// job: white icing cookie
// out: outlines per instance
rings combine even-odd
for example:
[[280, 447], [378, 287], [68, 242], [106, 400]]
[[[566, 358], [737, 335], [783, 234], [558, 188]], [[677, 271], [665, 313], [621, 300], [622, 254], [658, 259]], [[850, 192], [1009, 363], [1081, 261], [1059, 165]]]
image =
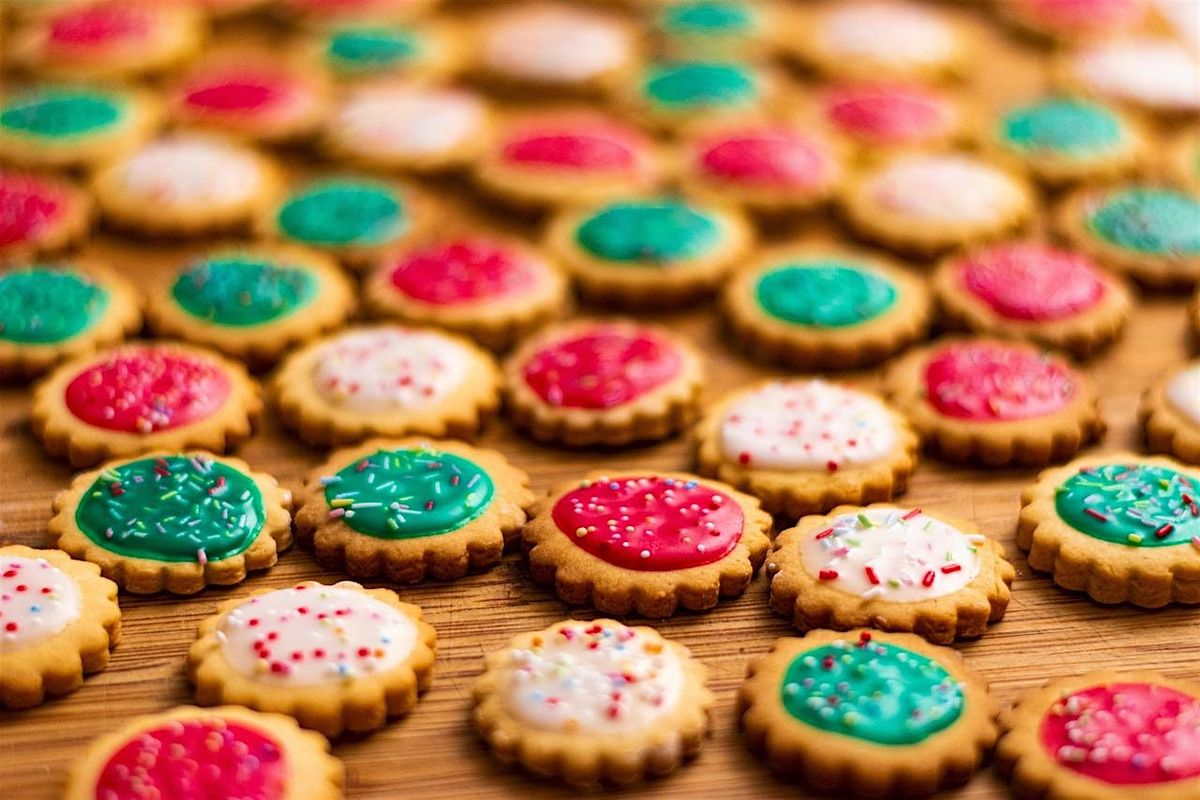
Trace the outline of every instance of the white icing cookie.
[[826, 50], [852, 58], [864, 58], [884, 64], [902, 66], [942, 63], [953, 56], [956, 44], [953, 30], [936, 14], [921, 8], [890, 2], [867, 2], [839, 7], [824, 17], [816, 33]]
[[433, 332], [402, 329], [383, 329], [348, 332], [326, 344], [318, 356], [314, 376], [317, 389], [326, 400], [343, 408], [363, 412], [377, 412], [424, 407], [440, 402], [461, 385], [468, 371], [470, 354], [455, 341]]
[[182, 138], [173, 138], [151, 143], [126, 160], [121, 168], [121, 181], [129, 192], [147, 201], [178, 205], [207, 203], [234, 204], [248, 201], [260, 191], [263, 176], [258, 163], [251, 152], [213, 140]]
[[477, 133], [485, 118], [483, 102], [470, 93], [452, 89], [389, 86], [368, 88], [354, 94], [342, 107], [336, 118], [333, 128], [338, 138], [348, 147], [364, 152], [417, 157], [441, 153], [461, 144]]
[[1200, 365], [1193, 365], [1179, 372], [1171, 379], [1166, 388], [1166, 397], [1174, 409], [1195, 424], [1200, 425]]
[[628, 58], [631, 44], [624, 26], [604, 18], [579, 10], [541, 6], [534, 9], [497, 18], [484, 34], [481, 57], [491, 70], [529, 80], [552, 82], [571, 82], [588, 80], [620, 67]]
[[875, 177], [869, 190], [880, 205], [888, 209], [923, 220], [956, 223], [984, 223], [1003, 215], [1023, 201], [1020, 187], [1004, 173], [967, 156], [955, 155], [915, 155], [895, 161]]
[[1092, 90], [1107, 97], [1135, 102], [1155, 107], [1179, 109], [1200, 109], [1200, 61], [1181, 44], [1172, 40], [1147, 37], [1135, 37], [1102, 42], [1075, 53], [1072, 64], [1075, 76]]
[[82, 608], [81, 594], [74, 580], [44, 559], [2, 555], [0, 559], [0, 654], [16, 651], [57, 633], [79, 618]]

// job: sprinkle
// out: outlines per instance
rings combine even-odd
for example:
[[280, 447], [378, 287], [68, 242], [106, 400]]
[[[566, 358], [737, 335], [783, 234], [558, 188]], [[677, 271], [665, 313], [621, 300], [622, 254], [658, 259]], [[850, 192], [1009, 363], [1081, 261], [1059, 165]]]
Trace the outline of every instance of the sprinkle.
[[1155, 536], [1160, 539], [1169, 536], [1174, 530], [1174, 525], [1170, 523], [1166, 523], [1155, 530]]
[[1089, 507], [1084, 509], [1084, 512], [1095, 519], [1101, 522], [1108, 522], [1109, 518], [1105, 515], [1094, 509]]
[[927, 588], [933, 585], [936, 576], [935, 575], [934, 571], [931, 570], [926, 572], [922, 579], [922, 585]]
[[908, 521], [922, 514], [922, 509], [918, 508], [913, 508], [901, 517], [901, 520]]
[[818, 576], [820, 580], [825, 581], [834, 580], [840, 576], [836, 570], [828, 569], [823, 569], [819, 571]]

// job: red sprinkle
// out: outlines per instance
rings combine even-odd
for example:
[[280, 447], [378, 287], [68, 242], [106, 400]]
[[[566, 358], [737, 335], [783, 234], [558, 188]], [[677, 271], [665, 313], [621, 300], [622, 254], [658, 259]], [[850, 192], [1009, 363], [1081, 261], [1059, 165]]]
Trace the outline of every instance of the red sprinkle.
[[838, 573], [836, 570], [824, 569], [819, 571], [818, 576], [820, 580], [834, 580], [838, 578]]
[[1101, 522], [1108, 522], [1108, 517], [1101, 513], [1091, 508], [1085, 508], [1083, 513], [1085, 513]]
[[913, 508], [901, 517], [902, 520], [907, 521], [912, 519], [922, 514], [922, 509], [918, 508]]
[[871, 566], [865, 567], [865, 571], [867, 578], [871, 584], [875, 585], [879, 585], [879, 580], [875, 571]]
[[832, 528], [828, 528], [821, 531], [815, 535], [815, 539], [820, 540], [828, 537], [832, 535], [835, 529]]
[[836, 461], [831, 460], [827, 462], [827, 470], [830, 472], [836, 472], [838, 469], [838, 465]]
[[925, 587], [930, 587], [934, 583], [935, 577], [935, 572], [931, 570], [926, 572], [922, 580], [922, 585]]
[[1163, 538], [1174, 532], [1174, 524], [1168, 523], [1163, 525], [1155, 531], [1156, 537]]
[[962, 569], [961, 565], [957, 564], [951, 564], [941, 567], [940, 571], [944, 574], [949, 574], [957, 572]]

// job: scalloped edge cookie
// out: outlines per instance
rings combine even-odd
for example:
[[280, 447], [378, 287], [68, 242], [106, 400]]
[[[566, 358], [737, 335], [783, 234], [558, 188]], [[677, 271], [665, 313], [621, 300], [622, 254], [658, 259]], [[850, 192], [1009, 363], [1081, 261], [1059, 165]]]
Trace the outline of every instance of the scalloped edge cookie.
[[[1158, 453], [1164, 453], [1191, 464], [1200, 464], [1200, 424], [1189, 418], [1178, 409], [1167, 394], [1168, 386], [1179, 375], [1187, 370], [1200, 371], [1200, 361], [1193, 360], [1162, 373], [1143, 393], [1139, 409], [1139, 418], [1149, 450]], [[1193, 400], [1200, 408], [1200, 395]]]
[[0, 246], [0, 266], [20, 262], [64, 250], [82, 242], [89, 234], [96, 214], [95, 203], [91, 195], [71, 181], [45, 173], [0, 167], [0, 183], [11, 176], [40, 184], [63, 198], [66, 208], [61, 216], [50, 224], [36, 231], [34, 239], [24, 238], [14, 243]]

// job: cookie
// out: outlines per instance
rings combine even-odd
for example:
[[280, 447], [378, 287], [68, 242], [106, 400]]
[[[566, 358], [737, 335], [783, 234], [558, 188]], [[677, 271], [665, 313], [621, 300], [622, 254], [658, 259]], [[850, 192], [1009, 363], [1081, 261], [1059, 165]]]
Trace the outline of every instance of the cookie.
[[361, 578], [381, 576], [392, 582], [412, 583], [425, 579], [454, 580], [499, 563], [506, 545], [516, 538], [532, 502], [527, 475], [495, 451], [477, 449], [456, 441], [402, 440], [372, 440], [356, 448], [336, 452], [308, 478], [296, 518], [296, 536], [304, 546], [313, 548], [319, 564]]
[[738, 272], [725, 284], [721, 299], [722, 312], [735, 344], [757, 358], [801, 370], [851, 368], [877, 363], [924, 336], [932, 313], [930, 297], [923, 281], [882, 257], [833, 244], [812, 243], [779, 247], [769, 250]]
[[589, 301], [623, 308], [661, 310], [690, 304], [710, 294], [753, 245], [754, 233], [745, 216], [732, 208], [665, 195], [649, 197], [629, 197], [563, 210], [550, 219], [545, 236], [547, 254], [559, 261], [572, 277], [580, 294]]
[[559, 597], [569, 604], [589, 604], [603, 613], [664, 618], [680, 609], [705, 610], [715, 607], [720, 599], [741, 596], [766, 557], [772, 521], [756, 499], [719, 482], [680, 473], [621, 472], [592, 474], [559, 485], [535, 507], [534, 516], [522, 531], [523, 545], [533, 579], [553, 585]]
[[806, 516], [776, 537], [766, 570], [770, 578], [770, 608], [803, 631], [821, 628], [841, 630], [863, 627], [915, 633], [936, 644], [952, 644], [956, 638], [977, 638], [986, 632], [988, 625], [1002, 619], [1008, 607], [1015, 571], [998, 543], [982, 535], [974, 524], [922, 508], [877, 504], [866, 507], [842, 504], [825, 515]]
[[234, 246], [217, 247], [186, 260], [171, 281], [161, 282], [148, 296], [147, 315], [151, 328], [160, 336], [180, 339], [215, 348], [225, 354], [258, 367], [268, 366], [295, 347], [343, 324], [354, 303], [354, 288], [329, 257], [296, 247], [273, 245]]
[[601, 784], [626, 785], [672, 772], [699, 753], [709, 726], [714, 697], [706, 685], [707, 670], [682, 646], [648, 627], [628, 627], [612, 619], [590, 621], [566, 620], [540, 631], [514, 636], [507, 647], [487, 655], [486, 667], [473, 688], [473, 719], [476, 728], [498, 758], [506, 763], [518, 763], [538, 777], [555, 778], [584, 789]]
[[692, 60], [665, 60], [651, 62], [626, 84], [624, 103], [628, 113], [641, 123], [668, 133], [698, 122], [757, 114], [770, 114], [782, 105], [783, 78], [771, 69], [749, 61], [731, 60]]
[[461, 334], [493, 350], [503, 350], [548, 321], [561, 315], [568, 302], [566, 277], [538, 251], [517, 239], [480, 230], [440, 237], [402, 251], [384, 260], [364, 285], [364, 301], [375, 315], [416, 324], [434, 325]]
[[90, 231], [93, 215], [93, 204], [91, 196], [66, 180], [45, 174], [0, 168], [0, 265], [29, 259], [67, 249], [82, 240]]
[[1176, 140], [1175, 145], [1171, 148], [1169, 162], [1167, 166], [1168, 175], [1178, 185], [1193, 192], [1200, 192], [1200, 129], [1187, 132]]
[[280, 179], [276, 166], [254, 150], [222, 139], [200, 134], [179, 133], [153, 141], [102, 168], [92, 180], [92, 189], [105, 220], [124, 229], [146, 235], [201, 235], [246, 229], [250, 223], [273, 199], [279, 188]]
[[201, 622], [197, 639], [188, 652], [188, 672], [198, 703], [205, 706], [231, 703], [293, 716], [302, 726], [332, 737], [348, 732], [367, 732], [383, 727], [388, 719], [406, 714], [416, 706], [418, 695], [431, 684], [436, 647], [436, 631], [423, 621], [420, 607], [402, 601], [389, 589], [365, 589], [353, 581], [327, 585], [307, 580], [289, 588], [259, 590], [247, 597], [222, 602], [216, 613]]
[[26, 167], [60, 169], [87, 169], [138, 147], [152, 135], [160, 122], [161, 110], [153, 98], [141, 91], [44, 85], [11, 93], [0, 99], [0, 160]]
[[84, 675], [102, 671], [108, 664], [111, 649], [120, 639], [121, 621], [116, 585], [100, 576], [97, 566], [73, 560], [59, 550], [40, 550], [16, 544], [0, 546], [0, 708], [23, 709], [40, 705], [47, 697], [71, 693], [82, 685]]
[[1061, 357], [1041, 353], [1034, 345], [985, 338], [943, 340], [902, 357], [888, 372], [886, 380], [891, 400], [919, 432], [928, 450], [949, 461], [974, 461], [989, 466], [1039, 466], [1071, 458], [1082, 446], [1102, 436], [1105, 427], [1097, 408], [1097, 397], [1088, 379]]
[[716, 478], [758, 498], [766, 511], [795, 519], [806, 514], [822, 513], [842, 503], [865, 503], [890, 500], [904, 491], [917, 461], [918, 438], [905, 419], [871, 394], [819, 379], [765, 380], [731, 393], [709, 409], [695, 430], [696, 462], [700, 474]]
[[843, 633], [816, 630], [801, 638], [779, 638], [768, 655], [750, 664], [738, 695], [739, 720], [747, 745], [780, 774], [800, 778], [818, 790], [849, 796], [883, 797], [927, 795], [942, 787], [965, 783], [980, 766], [996, 741], [996, 704], [988, 694], [986, 682], [951, 649], [934, 646], [911, 634], [886, 634], [862, 630]]
[[761, 57], [770, 55], [776, 43], [777, 33], [784, 20], [772, 4], [743, 0], [670, 0], [654, 11], [653, 30], [660, 51], [679, 57]]
[[1050, 573], [1056, 584], [1073, 591], [1083, 591], [1099, 603], [1127, 603], [1146, 608], [1158, 608], [1172, 602], [1200, 604], [1200, 508], [1195, 500], [1200, 472], [1167, 458], [1118, 453], [1084, 457], [1040, 474], [1037, 483], [1024, 490], [1016, 543], [1028, 553], [1028, 564], [1037, 571]]
[[1058, 55], [1053, 69], [1058, 84], [1068, 90], [1083, 92], [1105, 100], [1125, 104], [1145, 111], [1168, 115], [1193, 115], [1200, 110], [1200, 61], [1179, 39], [1143, 34], [1107, 38]]
[[1011, 240], [981, 247], [944, 259], [930, 281], [945, 320], [957, 327], [1004, 338], [1029, 340], [1043, 346], [1067, 351], [1077, 357], [1086, 358], [1099, 353], [1121, 335], [1130, 312], [1131, 302], [1129, 291], [1123, 281], [1099, 269], [1089, 255], [1033, 240]]
[[1004, 732], [996, 753], [997, 768], [1021, 796], [1061, 800], [1083, 796], [1095, 800], [1120, 800], [1130, 797], [1158, 800], [1190, 798], [1200, 793], [1200, 685], [1168, 678], [1151, 671], [1123, 672], [1099, 671], [1051, 681], [1041, 688], [1025, 692], [999, 719]]
[[130, 592], [143, 594], [166, 591], [176, 594], [193, 594], [208, 585], [233, 585], [245, 579], [248, 572], [268, 568], [291, 543], [291, 494], [267, 474], [254, 472], [242, 460], [218, 457], [199, 451], [164, 451], [105, 463], [100, 469], [77, 475], [68, 489], [56, 496], [47, 530], [50, 543], [71, 555], [99, 565], [103, 575]]
[[234, 705], [208, 709], [180, 706], [165, 712], [137, 717], [89, 745], [71, 766], [63, 796], [64, 800], [95, 800], [99, 798], [170, 797], [252, 797], [267, 800], [337, 800], [343, 796], [344, 768], [329, 752], [328, 742], [317, 733], [302, 731], [291, 718], [278, 714], [263, 714]]
[[361, 25], [387, 26], [407, 22], [438, 5], [441, 0], [274, 0], [274, 10], [287, 21], [319, 29], [327, 29]]
[[1040, 38], [1069, 45], [1088, 40], [1109, 38], [1131, 30], [1143, 28], [1150, 6], [1147, 0], [1037, 0], [1006, 0], [996, 7], [1002, 18], [1019, 29]]
[[1138, 413], [1148, 447], [1152, 452], [1165, 453], [1188, 463], [1200, 464], [1200, 362], [1194, 361], [1163, 374], [1144, 393]]
[[195, 448], [223, 452], [247, 439], [262, 410], [259, 385], [248, 376], [244, 367], [203, 348], [183, 344], [134, 342], [67, 361], [44, 378], [34, 389], [30, 423], [34, 433], [49, 454], [66, 459], [76, 468], [93, 465], [110, 458], [130, 456], [150, 451]]
[[498, 407], [499, 374], [491, 356], [466, 339], [433, 330], [392, 325], [351, 328], [308, 344], [287, 356], [274, 378], [273, 387], [282, 420], [306, 442], [322, 445], [346, 445], [374, 436], [400, 436], [412, 433], [432, 436], [473, 437]]
[[331, 158], [357, 167], [388, 172], [403, 171], [434, 173], [463, 169], [473, 164], [482, 152], [490, 130], [490, 112], [487, 104], [479, 95], [463, 89], [414, 85], [408, 80], [395, 83], [375, 83], [349, 91], [334, 107], [324, 125], [321, 142], [324, 150]]
[[702, 358], [693, 346], [664, 328], [620, 320], [578, 320], [550, 327], [521, 345], [504, 364], [505, 396], [512, 423], [539, 441], [560, 442], [573, 447], [600, 444], [612, 446], [663, 439], [686, 427], [695, 419], [704, 372]]
[[1161, 290], [1186, 289], [1200, 282], [1200, 195], [1147, 183], [1127, 183], [1105, 187], [1084, 187], [1069, 195], [1059, 206], [1056, 220], [1059, 233], [1071, 244], [1114, 271], [1126, 275], [1148, 288]]
[[884, 81], [868, 80], [836, 82], [819, 90], [815, 98], [816, 115], [819, 122], [854, 147], [860, 158], [871, 158], [901, 149], [938, 148], [955, 144], [965, 139], [969, 129], [968, 118], [960, 102], [946, 92], [925, 84], [898, 80]]
[[422, 22], [408, 25], [382, 25], [370, 24], [344, 25], [318, 32], [313, 46], [318, 58], [337, 80], [344, 82], [366, 81], [384, 78], [435, 79], [447, 77], [459, 69], [464, 56], [462, 44], [454, 29], [437, 23]]

